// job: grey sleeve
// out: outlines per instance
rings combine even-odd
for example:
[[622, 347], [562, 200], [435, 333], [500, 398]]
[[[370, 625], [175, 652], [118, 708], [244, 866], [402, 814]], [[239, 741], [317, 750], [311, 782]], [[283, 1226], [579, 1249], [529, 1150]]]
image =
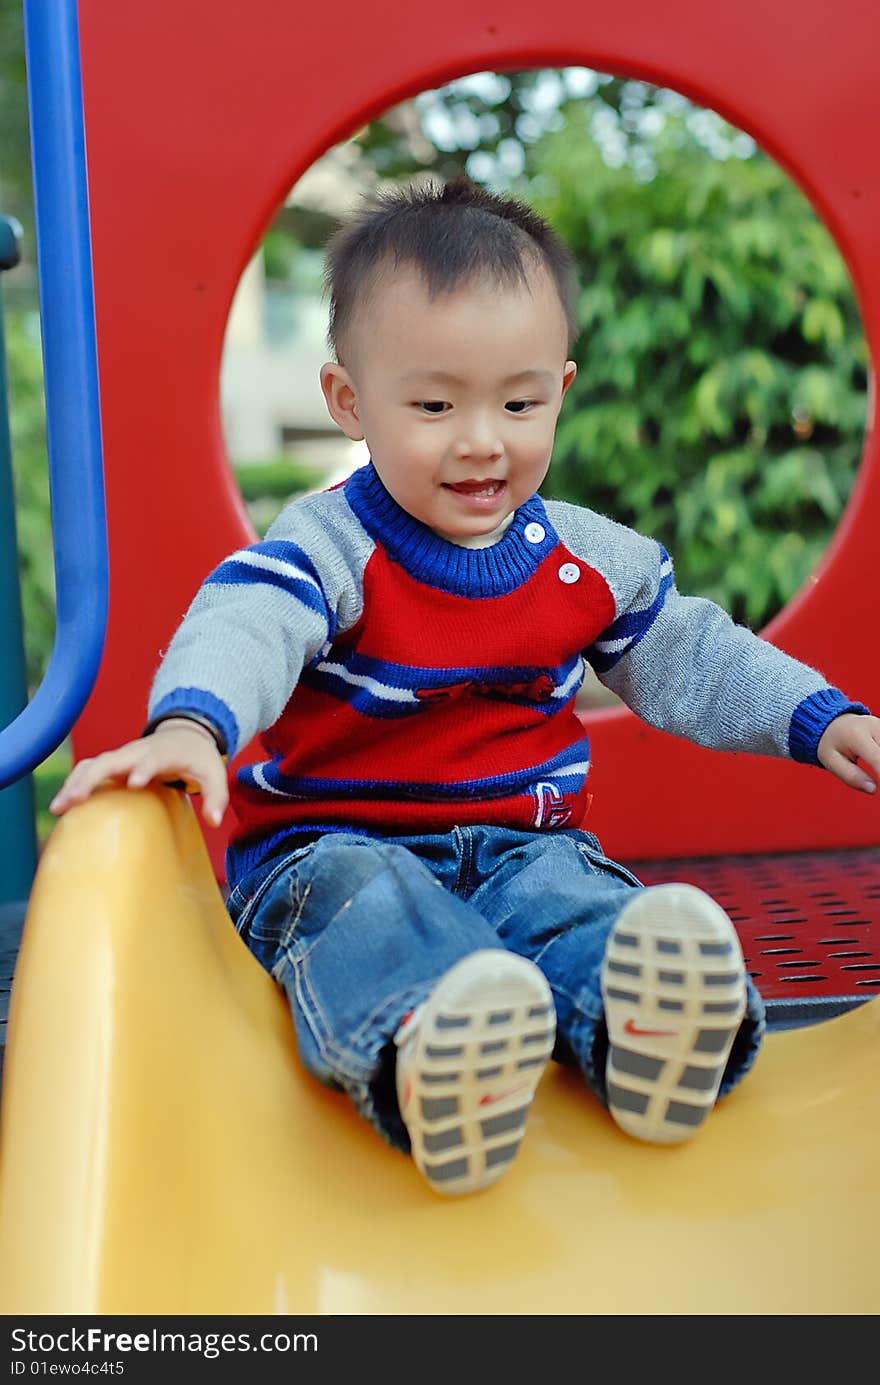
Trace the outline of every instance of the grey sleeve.
[[216, 728], [230, 758], [255, 735], [273, 725], [286, 705], [303, 670], [338, 634], [358, 621], [362, 607], [362, 573], [373, 544], [350, 511], [341, 491], [332, 491], [294, 502], [282, 512], [262, 541], [229, 556], [204, 581], [173, 638], [159, 668], [149, 698], [149, 725], [166, 716], [193, 713]]
[[678, 593], [671, 559], [660, 544], [606, 518], [566, 505], [561, 525], [569, 548], [603, 574], [615, 600], [616, 616], [585, 653], [600, 679], [645, 721], [658, 728], [711, 748], [775, 755], [816, 763], [816, 746], [827, 724], [843, 711], [867, 712], [861, 704], [852, 703], [817, 671], [786, 654], [735, 621], [713, 601]]

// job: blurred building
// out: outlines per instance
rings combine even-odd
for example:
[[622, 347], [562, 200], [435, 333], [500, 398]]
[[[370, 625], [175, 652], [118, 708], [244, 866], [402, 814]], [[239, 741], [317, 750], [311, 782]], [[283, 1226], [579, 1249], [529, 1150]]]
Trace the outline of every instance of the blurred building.
[[329, 357], [326, 341], [327, 309], [320, 289], [320, 245], [338, 221], [376, 181], [354, 143], [350, 142], [333, 148], [295, 184], [275, 224], [305, 244], [299, 262], [301, 271], [285, 279], [268, 278], [262, 246], [247, 266], [235, 295], [227, 327], [221, 371], [222, 416], [229, 455], [235, 465], [274, 460], [286, 455], [320, 468], [330, 483], [343, 477], [367, 459], [364, 445], [350, 442], [334, 424], [327, 411], [319, 384], [319, 368]]

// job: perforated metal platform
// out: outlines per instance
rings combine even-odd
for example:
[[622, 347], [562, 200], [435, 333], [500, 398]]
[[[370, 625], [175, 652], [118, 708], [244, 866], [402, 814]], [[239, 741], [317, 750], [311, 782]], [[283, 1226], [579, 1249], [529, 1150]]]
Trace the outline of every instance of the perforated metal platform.
[[[646, 885], [680, 879], [699, 886], [719, 902], [734, 921], [742, 943], [746, 964], [767, 1005], [771, 1028], [818, 1022], [880, 994], [880, 847], [832, 852], [772, 854], [626, 863]], [[24, 904], [0, 906], [0, 1073], [5, 1042], [9, 994], [24, 915]]]
[[880, 847], [829, 852], [772, 854], [626, 863], [646, 885], [681, 879], [705, 890], [728, 912], [739, 933], [748, 970], [768, 1004], [769, 1018], [776, 1027], [826, 1018], [880, 994]]

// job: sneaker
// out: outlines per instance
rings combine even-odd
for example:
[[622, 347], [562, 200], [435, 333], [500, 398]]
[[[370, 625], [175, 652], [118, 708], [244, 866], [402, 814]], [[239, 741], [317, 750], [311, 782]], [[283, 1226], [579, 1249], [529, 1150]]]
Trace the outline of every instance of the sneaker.
[[414, 1162], [434, 1189], [443, 1194], [467, 1194], [494, 1183], [510, 1165], [518, 1151], [534, 1093], [555, 1044], [555, 1011], [549, 985], [539, 968], [522, 957], [498, 948], [468, 954], [443, 975], [426, 1002], [404, 1019], [395, 1036], [397, 1050], [396, 1083], [400, 1110], [410, 1135]]
[[731, 1048], [746, 1009], [746, 972], [737, 933], [724, 910], [704, 892], [689, 884], [673, 883], [644, 889], [624, 907], [610, 935], [601, 972], [601, 983], [609, 1040], [606, 1076], [610, 1114], [624, 1131], [644, 1141], [667, 1144], [683, 1142], [695, 1135], [714, 1105]]

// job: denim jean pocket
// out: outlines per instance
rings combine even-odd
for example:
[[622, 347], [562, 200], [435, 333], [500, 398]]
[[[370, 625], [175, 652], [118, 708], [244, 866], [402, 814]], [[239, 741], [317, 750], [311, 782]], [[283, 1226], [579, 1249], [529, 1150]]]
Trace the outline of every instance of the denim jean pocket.
[[227, 902], [227, 908], [237, 932], [246, 939], [251, 932], [255, 914], [271, 888], [282, 875], [311, 849], [313, 842], [286, 854], [280, 858], [269, 868], [265, 868], [265, 875], [257, 872], [253, 877], [247, 878], [233, 889]]
[[609, 874], [633, 886], [642, 888], [642, 882], [624, 866], [605, 855], [598, 838], [593, 834], [577, 829], [572, 833], [578, 850], [591, 867], [600, 873]]

